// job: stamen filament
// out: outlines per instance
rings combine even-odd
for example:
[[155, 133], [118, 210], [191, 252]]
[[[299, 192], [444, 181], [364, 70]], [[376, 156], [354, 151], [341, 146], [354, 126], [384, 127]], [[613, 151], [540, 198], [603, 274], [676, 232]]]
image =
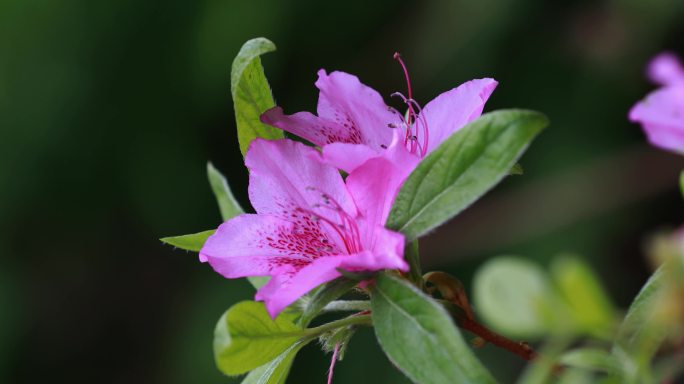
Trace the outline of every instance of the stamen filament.
[[[408, 109], [406, 116], [402, 116], [402, 120], [406, 128], [404, 143], [408, 150], [412, 153], [418, 153], [422, 158], [427, 154], [429, 138], [429, 131], [426, 117], [425, 117], [419, 104], [413, 99], [410, 78], [407, 67], [397, 51], [392, 57], [399, 62], [404, 73], [407, 85], [408, 98], [397, 91], [390, 96], [397, 96], [402, 98], [403, 102], [407, 105]], [[418, 122], [422, 127], [422, 145], [419, 141]]]

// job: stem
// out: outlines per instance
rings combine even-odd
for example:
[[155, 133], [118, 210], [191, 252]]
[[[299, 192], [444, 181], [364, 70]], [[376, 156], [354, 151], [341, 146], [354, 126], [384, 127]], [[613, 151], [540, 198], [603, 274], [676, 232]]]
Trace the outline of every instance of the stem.
[[537, 355], [535, 351], [525, 342], [515, 342], [490, 330], [484, 326], [469, 318], [464, 317], [456, 319], [459, 326], [464, 329], [472, 333], [486, 341], [501, 348], [505, 349], [519, 356], [527, 361], [533, 360]]
[[363, 314], [361, 315], [354, 315], [341, 319], [328, 323], [322, 325], [314, 328], [310, 328], [305, 330], [304, 334], [306, 338], [313, 338], [317, 337], [322, 334], [332, 330], [346, 326], [353, 325], [371, 325], [372, 323], [371, 314]]
[[348, 301], [333, 301], [327, 304], [322, 310], [322, 312], [359, 311], [365, 311], [370, 309], [370, 305], [369, 301], [363, 300], [350, 300]]

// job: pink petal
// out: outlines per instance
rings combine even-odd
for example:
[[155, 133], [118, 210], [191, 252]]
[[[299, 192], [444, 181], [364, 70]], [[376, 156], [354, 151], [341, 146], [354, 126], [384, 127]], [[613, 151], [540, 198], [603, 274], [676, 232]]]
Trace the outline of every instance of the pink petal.
[[320, 117], [344, 127], [360, 138], [359, 142], [368, 145], [374, 150], [379, 150], [390, 145], [392, 138], [392, 129], [389, 125], [397, 125], [401, 123], [401, 115], [395, 110], [387, 106], [378, 92], [360, 82], [357, 77], [347, 73], [335, 71], [328, 75], [325, 70], [319, 70], [316, 85], [320, 91], [317, 111]]
[[[397, 193], [404, 180], [404, 174], [388, 160], [382, 157], [378, 157], [370, 160], [350, 173], [346, 180], [347, 187], [355, 202], [361, 217], [368, 222], [371, 228], [384, 225]], [[372, 233], [372, 229], [364, 232], [368, 233]]]
[[486, 102], [498, 84], [493, 78], [483, 78], [469, 81], [455, 88], [440, 95], [428, 103], [423, 109], [422, 113], [428, 122], [429, 134], [428, 153], [438, 147], [445, 139], [468, 123], [481, 115]]
[[658, 54], [649, 64], [647, 70], [647, 74], [650, 79], [657, 84], [662, 85], [667, 85], [684, 84], [684, 68], [677, 56], [668, 52]]
[[649, 140], [654, 145], [669, 150], [681, 153], [684, 153], [684, 87], [680, 86], [672, 86], [657, 90], [648, 95], [645, 99], [635, 105], [630, 112], [629, 116], [630, 120], [641, 124]]
[[320, 153], [314, 149], [303, 144], [289, 140], [282, 140], [272, 141], [257, 139], [250, 146], [245, 159], [245, 163], [250, 170], [249, 193], [250, 201], [258, 214], [271, 214], [290, 219], [299, 208], [310, 210], [324, 202], [323, 194], [327, 195], [338, 204], [346, 212], [353, 217], [357, 213], [352, 199], [348, 194], [342, 178], [337, 170], [329, 165], [322, 163]]
[[351, 271], [371, 271], [387, 269], [399, 269], [407, 272], [408, 266], [403, 259], [403, 236], [397, 233], [391, 232], [383, 228], [378, 228], [378, 235], [377, 248], [383, 248], [381, 253], [376, 253], [369, 251], [363, 251], [355, 254], [324, 257], [318, 258], [292, 275], [278, 275], [273, 278], [256, 293], [255, 300], [263, 300], [270, 315], [274, 318], [285, 308], [310, 291], [324, 283], [331, 281], [341, 276], [336, 268], [340, 268]]
[[282, 273], [286, 270], [296, 270], [307, 265], [315, 258], [339, 253], [340, 251], [331, 239], [313, 222], [314, 227], [303, 228], [296, 223], [273, 216], [265, 215], [243, 214], [228, 221], [220, 226], [214, 235], [208, 238], [200, 252], [200, 261], [209, 263], [215, 271], [227, 278], [234, 278], [250, 276], [264, 276]]
[[389, 269], [397, 269], [405, 272], [409, 270], [409, 266], [404, 259], [404, 253], [405, 239], [403, 235], [380, 226], [373, 228], [369, 226], [366, 228], [368, 232], [372, 232], [373, 236], [370, 242], [365, 244], [367, 251], [362, 252], [346, 257], [340, 267], [346, 270], [353, 271], [371, 271]]
[[322, 151], [323, 161], [336, 167], [350, 174], [355, 169], [363, 164], [370, 159], [381, 156], [382, 152], [374, 150], [370, 147], [363, 144], [334, 143], [323, 146]]
[[344, 143], [356, 143], [360, 142], [360, 138], [356, 136], [349, 130], [333, 121], [329, 121], [318, 117], [308, 112], [301, 112], [290, 115], [285, 115], [281, 107], [274, 107], [263, 113], [260, 117], [261, 122], [281, 129], [305, 139], [318, 146], [322, 146], [326, 144], [339, 142]]
[[341, 276], [341, 274], [335, 269], [341, 265], [342, 260], [349, 255], [342, 256], [326, 257], [317, 259], [291, 276], [285, 275], [278, 275], [270, 279], [268, 283], [258, 290], [255, 296], [255, 300], [264, 301], [268, 312], [273, 319], [285, 308], [294, 302], [299, 298], [320, 285]]

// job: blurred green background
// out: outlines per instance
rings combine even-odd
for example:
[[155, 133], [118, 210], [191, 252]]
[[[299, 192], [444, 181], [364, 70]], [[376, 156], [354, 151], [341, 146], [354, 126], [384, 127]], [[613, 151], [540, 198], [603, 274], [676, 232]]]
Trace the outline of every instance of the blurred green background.
[[[68, 382], [73, 383], [229, 383], [213, 366], [211, 346], [214, 323], [231, 304], [254, 294], [246, 281], [226, 281], [192, 255], [161, 244], [157, 238], [215, 228], [220, 216], [204, 174], [207, 159], [228, 176], [240, 201], [247, 206], [246, 177], [236, 139], [229, 83], [230, 63], [244, 41], [262, 35], [274, 41], [279, 49], [262, 60], [277, 101], [289, 112], [314, 109], [317, 93], [313, 85], [319, 68], [352, 72], [386, 96], [405, 87], [402, 73], [391, 53], [401, 51], [411, 71], [416, 98], [422, 103], [470, 78], [492, 76], [501, 83], [486, 108], [523, 107], [545, 111], [552, 123], [521, 160], [526, 175], [513, 177], [422, 243], [426, 268], [448, 270], [470, 284], [472, 273], [488, 258], [502, 254], [519, 254], [544, 263], [560, 252], [579, 252], [598, 272], [615, 301], [624, 308], [650, 273], [641, 245], [654, 230], [680, 225], [683, 211], [676, 183], [683, 158], [648, 147], [639, 128], [626, 120], [627, 109], [652, 88], [642, 74], [648, 58], [666, 48], [684, 55], [684, 3], [680, 0], [547, 1], [535, 0], [337, 1], [209, 0], [153, 2], [64, 0], [0, 0], [0, 383]], [[404, 383], [401, 377], [381, 353], [369, 329], [356, 335], [345, 359], [336, 368], [335, 383]], [[323, 383], [329, 360], [313, 344], [299, 354], [290, 383]], [[516, 357], [488, 347], [477, 352], [503, 383], [510, 382], [523, 365]]]

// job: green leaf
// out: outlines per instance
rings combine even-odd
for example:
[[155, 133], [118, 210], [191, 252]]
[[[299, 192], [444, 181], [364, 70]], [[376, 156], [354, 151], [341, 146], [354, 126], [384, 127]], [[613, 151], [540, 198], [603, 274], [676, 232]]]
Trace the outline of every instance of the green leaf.
[[209, 237], [215, 233], [215, 230], [207, 230], [199, 233], [170, 237], [161, 238], [160, 241], [165, 243], [176, 247], [182, 249], [195, 252], [199, 252], [207, 239]]
[[214, 333], [214, 355], [217, 366], [224, 373], [228, 375], [238, 375], [249, 371], [270, 361], [288, 349], [304, 335], [304, 330], [294, 324], [295, 314], [284, 312], [274, 320], [271, 319], [262, 303], [243, 301], [232, 306], [219, 320]]
[[661, 339], [660, 331], [649, 328], [653, 315], [652, 311], [656, 305], [661, 296], [662, 289], [667, 284], [667, 265], [663, 265], [657, 269], [642, 288], [630, 306], [618, 332], [617, 344], [628, 351], [634, 349], [635, 344], [639, 344], [646, 339], [653, 339], [653, 344], [658, 344]]
[[684, 169], [683, 171], [681, 171], [679, 180], [680, 186], [680, 190], [683, 198], [684, 196]]
[[388, 218], [387, 226], [404, 234], [407, 241], [411, 241], [443, 223], [463, 210], [483, 195], [508, 174], [533, 138], [548, 124], [547, 118], [540, 113], [523, 110], [503, 110], [483, 115], [452, 135], [434, 151], [423, 160], [411, 174], [400, 190]]
[[609, 340], [613, 335], [615, 315], [615, 309], [596, 276], [586, 264], [576, 257], [564, 256], [555, 259], [552, 263], [551, 272], [555, 282], [571, 309], [571, 313], [578, 326], [584, 329], [586, 333]]
[[475, 275], [473, 286], [475, 308], [487, 323], [507, 336], [523, 338], [534, 338], [542, 336], [556, 329], [555, 313], [559, 300], [544, 270], [536, 264], [523, 259], [511, 257], [501, 257], [490, 261], [480, 268]]
[[225, 177], [215, 168], [211, 162], [207, 162], [207, 173], [211, 188], [217, 200], [223, 221], [226, 221], [245, 212], [235, 198]]
[[256, 138], [277, 139], [284, 137], [283, 131], [266, 125], [260, 122], [259, 118], [262, 113], [275, 105], [273, 97], [261, 64], [260, 55], [270, 52], [275, 51], [276, 47], [272, 42], [264, 38], [256, 38], [246, 42], [243, 46], [233, 62], [231, 73], [231, 89], [234, 105], [240, 150], [244, 156], [252, 140]]
[[403, 373], [416, 383], [436, 384], [471, 383], [491, 383], [496, 382], [476, 358], [466, 343], [446, 310], [439, 304], [406, 281], [386, 274], [380, 274], [371, 290], [371, 302], [373, 323], [378, 341], [389, 358]]
[[288, 375], [296, 355], [302, 347], [308, 343], [308, 341], [298, 341], [293, 344], [271, 361], [253, 370], [243, 379], [242, 384], [285, 384]]
[[320, 312], [326, 305], [332, 301], [337, 299], [357, 285], [359, 281], [352, 280], [342, 277], [330, 282], [317, 291], [313, 296], [306, 301], [306, 305], [299, 320], [299, 324], [303, 327], [306, 327]]
[[607, 351], [595, 348], [580, 348], [567, 352], [560, 357], [559, 362], [564, 365], [572, 367], [598, 371], [613, 374], [618, 374], [621, 369], [620, 362], [612, 355]]

